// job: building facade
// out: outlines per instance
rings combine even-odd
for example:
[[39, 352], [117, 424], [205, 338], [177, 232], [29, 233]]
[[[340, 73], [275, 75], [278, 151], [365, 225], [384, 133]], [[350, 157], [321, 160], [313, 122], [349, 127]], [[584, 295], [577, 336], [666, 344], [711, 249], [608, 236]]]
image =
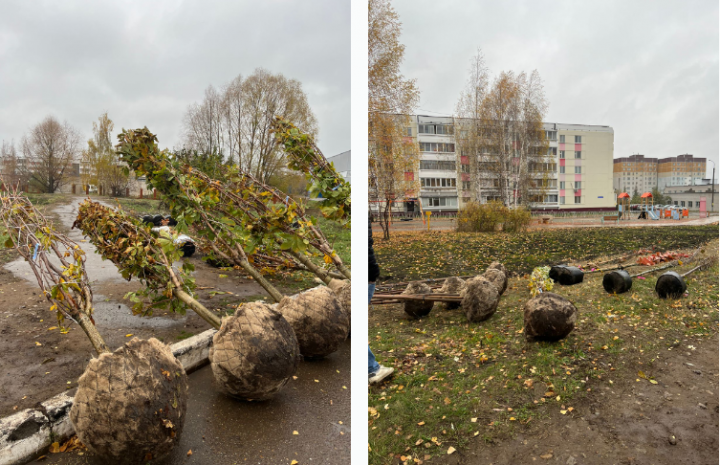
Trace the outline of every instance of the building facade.
[[[543, 169], [542, 199], [532, 203], [532, 208], [543, 210], [605, 210], [614, 209], [616, 204], [613, 188], [613, 159], [614, 135], [612, 127], [604, 126], [552, 123], [543, 123], [549, 146], [548, 153]], [[480, 174], [479, 178], [472, 179], [468, 157], [459, 153], [456, 142], [456, 124], [455, 118], [415, 115], [410, 126], [406, 128], [407, 136], [414, 138], [419, 146], [420, 160], [418, 172], [413, 174], [419, 181], [419, 191], [416, 196], [424, 211], [445, 212], [454, 212], [473, 199], [473, 192], [479, 192], [481, 204], [498, 198], [497, 179]], [[472, 182], [480, 182], [482, 186], [473, 186]], [[395, 211], [405, 209], [397, 205]]]
[[704, 179], [705, 184], [680, 186], [668, 186], [663, 189], [663, 194], [671, 197], [673, 204], [682, 208], [687, 208], [692, 211], [699, 211], [701, 198], [705, 198], [706, 202], [706, 211], [715, 211], [713, 205], [716, 203], [718, 195], [718, 185], [711, 185], [710, 180]]
[[639, 154], [635, 154], [628, 157], [617, 158], [613, 160], [613, 186], [616, 193], [626, 192], [632, 196], [636, 190], [640, 194], [651, 191], [658, 186], [658, 158], [649, 158]]
[[674, 157], [663, 158], [658, 161], [658, 173], [657, 177], [658, 181], [657, 186], [660, 191], [671, 186], [690, 186], [701, 183], [706, 174], [706, 158], [696, 158], [689, 154], [685, 154]]

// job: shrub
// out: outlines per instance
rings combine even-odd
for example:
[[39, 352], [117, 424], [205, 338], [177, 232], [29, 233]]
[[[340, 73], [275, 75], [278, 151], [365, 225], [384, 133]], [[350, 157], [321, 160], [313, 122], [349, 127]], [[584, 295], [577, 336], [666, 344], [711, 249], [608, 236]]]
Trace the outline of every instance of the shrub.
[[510, 232], [522, 232], [526, 230], [531, 220], [531, 214], [529, 210], [523, 207], [511, 208], [506, 207], [502, 202], [496, 201], [491, 201], [485, 204], [480, 204], [472, 201], [459, 210], [457, 218], [457, 232], [492, 232], [497, 230], [498, 226], [502, 224], [505, 231]]

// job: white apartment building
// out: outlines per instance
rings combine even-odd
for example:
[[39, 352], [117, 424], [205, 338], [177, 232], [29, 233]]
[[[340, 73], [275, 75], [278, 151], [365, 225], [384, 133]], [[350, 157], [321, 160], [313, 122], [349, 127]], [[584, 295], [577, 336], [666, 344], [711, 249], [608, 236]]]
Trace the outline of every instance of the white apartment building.
[[[607, 210], [615, 208], [616, 202], [613, 187], [613, 157], [614, 137], [613, 128], [605, 126], [553, 123], [544, 123], [550, 156], [548, 183], [543, 201], [533, 204], [533, 208], [548, 210]], [[472, 189], [469, 171], [469, 159], [456, 151], [455, 126], [454, 118], [419, 115], [413, 115], [411, 127], [406, 128], [407, 134], [415, 139], [419, 145], [420, 157], [419, 171], [414, 175], [419, 182], [419, 191], [417, 195], [422, 205], [422, 210], [440, 213], [456, 211], [472, 198]], [[496, 198], [498, 192], [493, 192], [493, 179], [482, 179], [481, 199], [483, 203]], [[395, 205], [395, 211], [413, 211], [414, 205]]]

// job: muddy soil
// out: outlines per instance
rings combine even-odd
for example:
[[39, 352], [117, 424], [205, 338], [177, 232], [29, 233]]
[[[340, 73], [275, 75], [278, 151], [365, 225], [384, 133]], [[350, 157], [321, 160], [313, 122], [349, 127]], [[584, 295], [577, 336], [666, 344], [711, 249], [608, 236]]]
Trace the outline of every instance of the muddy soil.
[[550, 410], [549, 418], [531, 422], [511, 439], [495, 444], [488, 444], [476, 438], [467, 450], [431, 460], [426, 463], [454, 465], [485, 464], [520, 464], [607, 465], [612, 464], [635, 465], [668, 464], [701, 465], [718, 463], [718, 342], [716, 338], [697, 343], [691, 340], [674, 350], [660, 354], [660, 359], [655, 362], [653, 374], [658, 384], [653, 384], [635, 375], [644, 367], [633, 361], [621, 369], [625, 375], [610, 385], [595, 384], [588, 396], [577, 404], [572, 412], [565, 415], [560, 414], [560, 407]]
[[[78, 326], [70, 322], [68, 334], [61, 334], [58, 325], [54, 312], [49, 311], [50, 305], [41, 293], [26, 263], [19, 259], [10, 262], [0, 269], [0, 370], [0, 417], [30, 407], [61, 392], [75, 388], [77, 379], [94, 353], [90, 342]], [[140, 286], [136, 281], [128, 282], [121, 277], [112, 263], [103, 260], [77, 230], [69, 231], [82, 198], [74, 198], [68, 203], [54, 207], [51, 213], [69, 234], [86, 252], [88, 273], [93, 283], [95, 310], [94, 318], [100, 332], [112, 350], [129, 341], [130, 335], [142, 338], [156, 337], [166, 343], [171, 344], [210, 328], [206, 322], [191, 312], [186, 315], [157, 313], [151, 317], [134, 316], [122, 298], [127, 292], [138, 290]], [[209, 266], [198, 257], [188, 258], [196, 267], [195, 278], [199, 289], [198, 298], [204, 305], [220, 314], [237, 306], [239, 302], [257, 299], [267, 295], [260, 286], [231, 272], [223, 272]], [[220, 274], [227, 274], [228, 278], [220, 278]]]

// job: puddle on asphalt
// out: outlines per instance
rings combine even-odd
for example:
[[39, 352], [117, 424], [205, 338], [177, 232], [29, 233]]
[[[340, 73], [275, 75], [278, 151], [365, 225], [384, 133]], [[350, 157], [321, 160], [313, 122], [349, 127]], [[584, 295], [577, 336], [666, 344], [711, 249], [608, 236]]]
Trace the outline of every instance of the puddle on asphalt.
[[160, 316], [146, 317], [133, 315], [131, 310], [127, 305], [112, 301], [104, 301], [104, 296], [100, 295], [94, 295], [94, 305], [95, 311], [92, 316], [99, 327], [114, 328], [153, 329], [166, 329], [184, 325], [187, 320], [187, 316], [180, 318], [169, 318]]

